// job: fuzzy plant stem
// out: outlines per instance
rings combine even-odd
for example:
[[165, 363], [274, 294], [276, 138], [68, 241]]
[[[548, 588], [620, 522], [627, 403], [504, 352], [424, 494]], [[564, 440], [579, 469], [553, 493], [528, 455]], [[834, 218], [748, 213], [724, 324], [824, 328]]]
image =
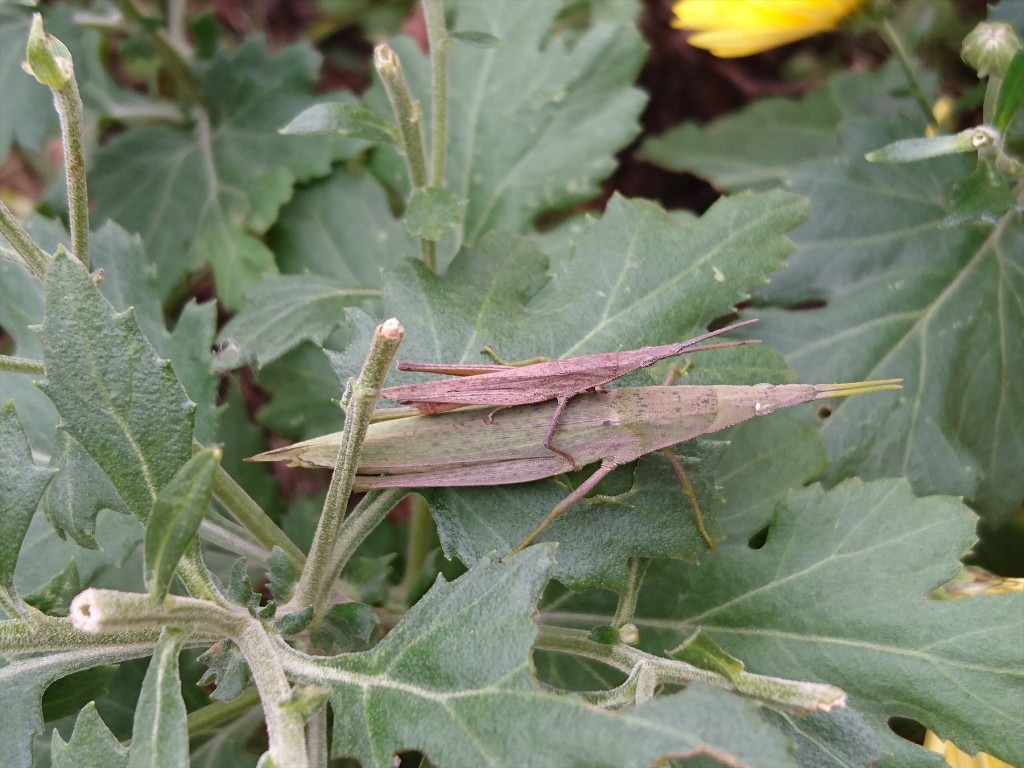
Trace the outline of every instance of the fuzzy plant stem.
[[632, 622], [636, 607], [640, 588], [645, 573], [650, 562], [649, 558], [631, 557], [627, 561], [627, 579], [626, 588], [620, 595], [614, 618], [612, 624], [617, 628], [621, 628], [626, 624]]
[[591, 640], [585, 630], [541, 625], [535, 645], [538, 649], [567, 653], [600, 661], [628, 674], [635, 674], [642, 670], [646, 683], [642, 686], [649, 694], [660, 684], [685, 685], [690, 682], [697, 681], [734, 692], [784, 710], [804, 715], [845, 706], [846, 692], [833, 686], [809, 682], [789, 680], [741, 672], [732, 679], [716, 672], [706, 670], [678, 660], [656, 656], [624, 644], [603, 644]]
[[323, 509], [306, 562], [290, 602], [297, 610], [312, 605], [318, 612], [334, 578], [335, 553], [339, 533], [346, 511], [358, 465], [358, 455], [379, 396], [379, 390], [404, 334], [404, 330], [397, 319], [391, 318], [377, 327], [370, 350], [358, 379], [350, 381], [345, 414], [345, 423], [334, 470]]
[[88, 249], [89, 228], [88, 201], [83, 144], [83, 107], [70, 55], [63, 43], [44, 32], [41, 14], [34, 14], [26, 49], [26, 69], [42, 84], [50, 88], [59, 118], [67, 189], [72, 252], [88, 269], [90, 264]]
[[45, 371], [44, 362], [37, 360], [5, 355], [0, 355], [0, 371], [19, 373], [34, 375], [44, 375]]
[[448, 135], [448, 100], [449, 52], [451, 41], [447, 34], [442, 0], [423, 0], [423, 8], [429, 46], [432, 79], [431, 126], [430, 186], [442, 189], [445, 179], [446, 151]]
[[[428, 181], [422, 126], [422, 108], [413, 98], [404, 75], [399, 57], [387, 44], [380, 44], [374, 50], [374, 66], [385, 88], [399, 128], [403, 153], [405, 157], [411, 185], [413, 192], [426, 188]], [[436, 242], [420, 239], [421, 260], [433, 272], [437, 272]]]
[[934, 129], [939, 128], [931, 106], [926, 96], [920, 81], [914, 68], [914, 64], [902, 41], [887, 17], [879, 20], [877, 30], [896, 58], [907, 79], [911, 93], [923, 113], [928, 125]]
[[293, 709], [279, 705], [291, 696], [291, 688], [280, 662], [275, 644], [261, 621], [239, 606], [220, 606], [206, 600], [168, 595], [159, 606], [152, 606], [149, 595], [91, 588], [80, 593], [72, 602], [69, 615], [71, 623], [82, 632], [96, 635], [144, 629], [172, 628], [230, 638], [239, 648], [248, 665], [264, 708], [271, 757], [274, 765], [308, 768], [304, 723], [301, 714]]
[[383, 520], [408, 491], [404, 489], [380, 489], [368, 491], [353, 512], [340, 527], [329, 570], [332, 580], [340, 574], [358, 548], [366, 538]]
[[[218, 465], [214, 478], [213, 487], [214, 496], [227, 512], [263, 546], [269, 551], [276, 545], [283, 549], [297, 567], [301, 567], [305, 562], [305, 555], [274, 522], [266, 513], [226, 471]], [[197, 442], [193, 442], [193, 453], [202, 450], [202, 446]]]
[[40, 248], [22, 226], [16, 217], [4, 203], [0, 200], [0, 233], [8, 242], [24, 263], [29, 272], [43, 281], [51, 256]]

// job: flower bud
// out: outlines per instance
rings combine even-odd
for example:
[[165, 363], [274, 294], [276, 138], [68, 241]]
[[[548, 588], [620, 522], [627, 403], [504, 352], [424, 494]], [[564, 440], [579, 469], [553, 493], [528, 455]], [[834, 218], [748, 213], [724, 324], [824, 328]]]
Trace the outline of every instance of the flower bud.
[[52, 88], [61, 88], [71, 80], [73, 69], [70, 52], [58, 39], [44, 32], [41, 15], [37, 13], [33, 17], [26, 50], [27, 61], [21, 65], [25, 71], [32, 75], [42, 84]]
[[961, 51], [961, 59], [977, 71], [979, 77], [995, 76], [1000, 77], [1004, 76], [1013, 57], [1020, 48], [1020, 43], [1010, 24], [981, 22], [965, 37]]

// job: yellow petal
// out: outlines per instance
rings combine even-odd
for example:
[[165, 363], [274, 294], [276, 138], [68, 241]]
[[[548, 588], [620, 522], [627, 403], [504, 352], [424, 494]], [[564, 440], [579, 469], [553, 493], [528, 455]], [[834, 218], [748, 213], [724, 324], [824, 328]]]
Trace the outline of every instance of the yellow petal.
[[671, 23], [673, 27], [699, 32], [688, 40], [692, 45], [710, 50], [716, 56], [729, 57], [749, 55], [833, 29], [860, 4], [863, 0], [681, 0], [672, 7], [675, 17]]

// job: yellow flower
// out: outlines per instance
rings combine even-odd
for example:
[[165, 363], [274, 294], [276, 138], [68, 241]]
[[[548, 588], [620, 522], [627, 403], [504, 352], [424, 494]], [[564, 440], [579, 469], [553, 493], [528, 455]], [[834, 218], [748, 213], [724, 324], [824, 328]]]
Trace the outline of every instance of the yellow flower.
[[944, 756], [948, 764], [954, 768], [1012, 768], [1014, 767], [985, 753], [981, 752], [973, 757], [961, 751], [950, 741], [943, 741], [930, 731], [926, 731], [924, 747]]
[[688, 39], [690, 44], [709, 51], [716, 56], [726, 58], [747, 56], [836, 28], [841, 21], [854, 12], [864, 0], [680, 0], [672, 6], [675, 17], [672, 22], [673, 27], [697, 32]]

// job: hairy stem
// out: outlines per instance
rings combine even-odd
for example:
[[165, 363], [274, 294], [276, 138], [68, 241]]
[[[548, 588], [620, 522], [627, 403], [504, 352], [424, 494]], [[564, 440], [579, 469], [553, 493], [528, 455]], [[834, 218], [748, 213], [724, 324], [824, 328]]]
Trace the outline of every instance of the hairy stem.
[[37, 360], [5, 355], [0, 355], [0, 371], [19, 373], [34, 375], [44, 375], [45, 371], [44, 362]]
[[[218, 464], [213, 484], [214, 497], [235, 520], [254, 536], [257, 541], [269, 552], [274, 545], [281, 547], [298, 568], [305, 564], [305, 555], [270, 518], [266, 513], [226, 471]], [[193, 442], [193, 452], [203, 449], [199, 442]]]
[[448, 133], [448, 98], [449, 52], [451, 41], [447, 34], [442, 0], [423, 0], [423, 7], [429, 45], [432, 81], [431, 112], [431, 169], [429, 182], [432, 187], [443, 188], [445, 181], [446, 152]]
[[645, 688], [660, 684], [684, 685], [693, 681], [700, 681], [788, 711], [804, 714], [831, 710], [834, 706], [845, 706], [846, 694], [840, 689], [832, 686], [809, 682], [789, 680], [741, 672], [732, 679], [718, 673], [703, 669], [681, 661], [656, 656], [624, 644], [602, 644], [590, 640], [587, 631], [553, 626], [541, 626], [534, 647], [545, 650], [568, 653], [600, 661], [629, 674], [642, 671], [645, 678]]
[[341, 526], [344, 519], [358, 465], [358, 455], [379, 396], [379, 390], [392, 360], [404, 335], [404, 330], [398, 321], [392, 317], [377, 327], [370, 350], [358, 379], [351, 382], [345, 421], [334, 470], [323, 509], [310, 551], [290, 604], [298, 609], [312, 604], [317, 611], [334, 578], [337, 559], [335, 555]]
[[632, 621], [636, 608], [640, 587], [645, 573], [650, 562], [649, 558], [637, 557], [630, 557], [627, 562], [627, 579], [626, 588], [620, 596], [612, 624], [618, 629]]
[[29, 272], [41, 280], [45, 278], [45, 273], [50, 260], [51, 256], [41, 249], [22, 226], [16, 217], [4, 203], [0, 200], [0, 233], [8, 242], [24, 263]]
[[927, 122], [933, 129], [937, 129], [938, 125], [929, 102], [914, 68], [914, 64], [902, 41], [887, 17], [879, 19], [878, 31], [881, 36], [896, 58], [907, 79], [912, 95], [920, 108]]

